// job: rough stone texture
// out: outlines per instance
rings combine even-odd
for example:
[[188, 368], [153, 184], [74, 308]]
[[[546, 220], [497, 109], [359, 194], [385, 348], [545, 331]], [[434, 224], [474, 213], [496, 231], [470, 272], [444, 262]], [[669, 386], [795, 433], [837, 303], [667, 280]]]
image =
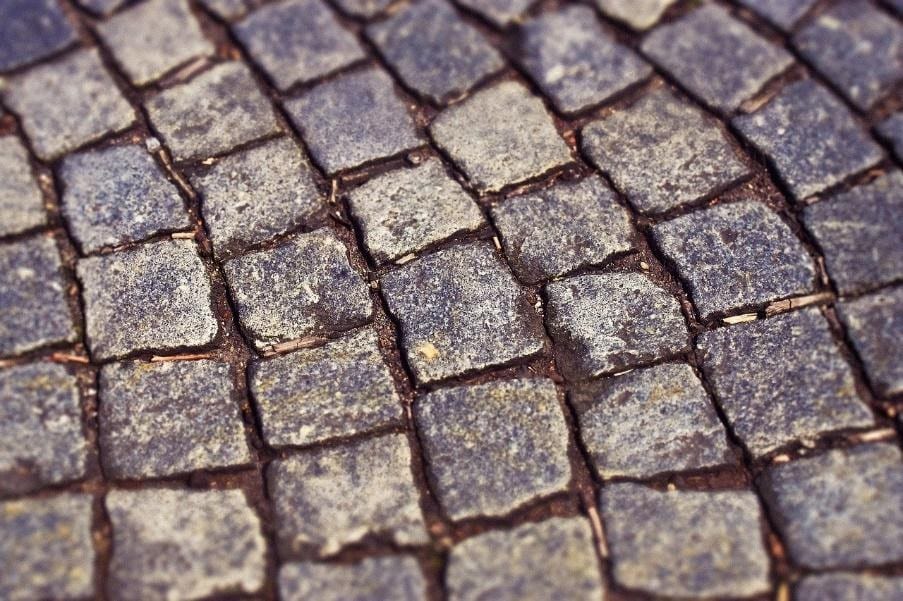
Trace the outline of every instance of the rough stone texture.
[[275, 343], [328, 333], [344, 331], [362, 325], [370, 319], [372, 307], [366, 283], [361, 275], [349, 264], [347, 247], [329, 230], [324, 228], [313, 232], [298, 235], [277, 247], [242, 256], [225, 263], [224, 270], [236, 304], [242, 327], [260, 350]]
[[192, 241], [161, 241], [110, 254], [79, 260], [76, 271], [82, 284], [88, 344], [95, 359], [106, 359], [144, 350], [171, 350], [211, 343], [218, 332], [218, 323], [211, 307], [211, 291], [209, 279]]
[[66, 299], [64, 285], [61, 276], [62, 267], [56, 245], [52, 237], [38, 236], [13, 243], [0, 245], [0, 326], [0, 356], [17, 354], [55, 343], [75, 341], [77, 335]]
[[30, 601], [38, 599], [72, 599], [94, 597], [94, 551], [91, 532], [92, 512], [92, 497], [79, 494], [64, 494], [53, 497], [9, 501], [0, 503], [0, 565], [5, 566], [0, 572], [0, 597], [9, 601]]
[[104, 366], [100, 373], [99, 412], [100, 444], [105, 473], [110, 477], [135, 479], [158, 477], [197, 470], [208, 470], [252, 462], [245, 436], [238, 401], [232, 394], [232, 374], [228, 363], [205, 361], [151, 363], [139, 362], [118, 363]]
[[78, 4], [96, 15], [103, 16], [110, 14], [123, 6], [133, 3], [136, 0], [77, 0]]
[[55, 53], [76, 41], [78, 35], [55, 0], [5, 0], [0, 6], [0, 72], [10, 70], [39, 60]]
[[572, 159], [568, 147], [558, 133], [542, 102], [517, 82], [508, 81], [478, 92], [462, 103], [449, 108], [438, 115], [430, 125], [431, 134], [436, 142], [465, 173], [475, 186], [485, 192], [497, 191], [506, 186], [539, 176], [554, 168], [570, 163]]
[[301, 149], [289, 138], [280, 138], [260, 146], [225, 157], [206, 173], [192, 177], [192, 183], [201, 196], [201, 210], [217, 255], [226, 255], [294, 229], [311, 220], [324, 211], [323, 197], [317, 187], [313, 169]]
[[903, 348], [900, 343], [903, 338], [903, 286], [883, 290], [874, 294], [851, 300], [840, 302], [837, 306], [838, 311], [847, 328], [853, 344], [864, 363], [867, 374], [878, 394], [888, 396], [903, 392]]
[[841, 450], [829, 451], [819, 456], [769, 467], [761, 478], [766, 500], [776, 518], [777, 527], [794, 561], [804, 566], [817, 569], [842, 566], [877, 565], [900, 561], [903, 556], [903, 492], [903, 465], [899, 448], [890, 444], [872, 444]]
[[411, 470], [411, 456], [406, 437], [399, 433], [338, 447], [307, 452], [273, 462], [268, 469], [268, 481], [275, 512], [278, 539], [283, 548], [296, 551], [313, 547], [322, 555], [332, 555], [346, 545], [358, 542], [369, 536], [378, 536], [399, 545], [420, 545], [428, 541]]
[[135, 112], [118, 90], [113, 80], [102, 65], [97, 49], [85, 49], [68, 54], [59, 60], [36, 67], [9, 79], [2, 93], [7, 106], [21, 116], [21, 123], [34, 151], [40, 159], [51, 160], [114, 131], [124, 130], [134, 122]]
[[739, 0], [741, 4], [746, 6], [763, 17], [772, 24], [785, 32], [790, 30], [815, 4], [818, 0], [796, 0], [792, 1], [782, 0]]
[[556, 355], [559, 367], [568, 378], [584, 380], [608, 372], [621, 370], [686, 351], [688, 347], [688, 334], [678, 301], [665, 290], [657, 286], [644, 276], [637, 273], [608, 273], [580, 276], [550, 283], [546, 287], [547, 298], [546, 321], [550, 333], [556, 344]]
[[332, 438], [357, 434], [382, 427], [401, 424], [404, 419], [403, 406], [378, 347], [375, 332], [366, 329], [315, 349], [303, 350], [253, 364], [251, 369], [250, 388], [261, 418], [263, 435], [267, 443], [273, 447], [311, 444]]
[[62, 196], [62, 210], [72, 234], [84, 253], [91, 253], [105, 247], [141, 240], [163, 232], [190, 228], [191, 224], [178, 188], [168, 180], [151, 156], [139, 145], [127, 145], [69, 155], [64, 159], [60, 171], [64, 189]]
[[85, 475], [87, 446], [82, 426], [82, 415], [77, 380], [60, 365], [49, 363], [32, 363], [0, 369], [0, 495], [25, 493], [50, 484], [57, 484], [78, 479]]
[[367, 35], [408, 87], [438, 103], [460, 95], [491, 74], [503, 68], [505, 63], [500, 55], [477, 30], [462, 20], [445, 0], [421, 0], [385, 19], [366, 28]]
[[717, 125], [693, 106], [678, 99], [664, 87], [646, 95], [634, 104], [603, 119], [589, 123], [582, 129], [582, 147], [596, 167], [610, 176], [615, 186], [624, 193], [635, 207], [645, 213], [657, 213], [713, 195], [750, 173]]
[[796, 584], [794, 597], [796, 601], [884, 601], [903, 598], [903, 577], [889, 577], [865, 574], [840, 573], [806, 576]]
[[402, 344], [409, 366], [420, 383], [431, 382], [501, 364], [540, 352], [544, 343], [543, 327], [530, 301], [500, 259], [486, 242], [450, 248], [420, 259], [384, 276], [381, 283], [388, 308], [400, 323]]
[[380, 13], [391, 4], [394, 0], [334, 0], [340, 9], [351, 15], [359, 17], [370, 18], [375, 16]]
[[792, 441], [815, 439], [822, 433], [845, 428], [867, 427], [874, 423], [870, 411], [857, 397], [852, 373], [832, 338], [827, 322], [815, 307], [759, 321], [721, 328], [700, 335], [697, 345], [703, 359], [703, 368], [713, 385], [715, 395], [737, 435], [754, 456], [762, 456]]
[[580, 181], [560, 184], [534, 193], [508, 199], [492, 209], [493, 221], [500, 232], [505, 254], [520, 279], [530, 283], [557, 276], [579, 268], [602, 264], [613, 257], [633, 249], [635, 236], [628, 211], [617, 204], [615, 195], [599, 177], [591, 177]]
[[237, 38], [247, 49], [252, 59], [260, 64], [279, 89], [285, 90], [294, 84], [319, 78], [365, 58], [365, 54], [353, 33], [340, 25], [332, 11], [320, 0], [287, 0], [262, 7], [234, 27]]
[[197, 158], [224, 153], [238, 145], [276, 133], [279, 128], [268, 99], [262, 94], [246, 66], [235, 62], [226, 62], [213, 67], [188, 82], [163, 91], [145, 103], [151, 122], [161, 134], [173, 153], [175, 161]]
[[252, 6], [253, 0], [200, 0], [205, 7], [213, 13], [223, 19], [227, 20], [237, 18], [242, 16], [248, 12]]
[[239, 490], [192, 491], [160, 489], [149, 489], [140, 491], [115, 490], [107, 494], [105, 503], [112, 523], [113, 549], [107, 592], [113, 600], [195, 599], [218, 593], [255, 593], [264, 585], [266, 543], [261, 531], [260, 519], [249, 505], [244, 493]]
[[543, 601], [551, 599], [567, 599], [571, 601], [595, 601], [603, 597], [602, 583], [589, 524], [583, 518], [561, 518], [555, 517], [539, 523], [529, 523], [510, 530], [489, 532], [468, 539], [453, 547], [450, 553], [446, 576], [450, 601], [478, 601], [486, 599], [497, 601]]
[[812, 290], [816, 274], [812, 260], [789, 226], [772, 210], [758, 201], [744, 200], [692, 213], [655, 225], [652, 229], [654, 238], [664, 255], [676, 264], [679, 275], [688, 285], [690, 294], [701, 316], [706, 317], [716, 313], [764, 303], [768, 301], [806, 293]]
[[212, 43], [206, 39], [190, 10], [186, 0], [150, 0], [120, 13], [97, 25], [97, 31], [127, 76], [137, 85], [147, 84], [194, 58], [213, 54], [215, 49]]
[[712, 4], [706, 4], [673, 23], [661, 26], [648, 35], [641, 45], [643, 52], [709, 106], [726, 113], [732, 112], [746, 100], [753, 96], [770, 80], [792, 65], [794, 58], [785, 50], [761, 37], [739, 20], [732, 18], [725, 8]]
[[766, 593], [770, 589], [768, 556], [765, 549], [760, 506], [755, 495], [745, 490], [718, 492], [657, 491], [641, 485], [624, 483], [609, 486], [602, 490], [600, 506], [604, 520], [615, 580], [622, 586], [674, 597], [743, 597]]
[[850, 101], [863, 110], [868, 110], [881, 98], [889, 94], [895, 85], [903, 81], [903, 26], [894, 18], [870, 4], [861, 0], [843, 0], [820, 15], [793, 36], [793, 43], [810, 63], [827, 77]]
[[458, 234], [473, 231], [485, 225], [485, 220], [478, 206], [455, 180], [447, 174], [441, 162], [431, 159], [418, 167], [394, 170], [373, 179], [347, 194], [350, 212], [360, 227], [365, 248], [376, 264], [398, 259]]
[[279, 597], [285, 601], [304, 601], [308, 600], [337, 601], [426, 601], [426, 582], [416, 559], [406, 556], [369, 558], [352, 565], [305, 563], [292, 563], [284, 565], [279, 572]]
[[317, 86], [296, 99], [286, 102], [285, 106], [293, 122], [299, 128], [315, 161], [330, 174], [355, 167], [374, 160], [395, 155], [423, 144], [418, 135], [405, 103], [394, 91], [392, 80], [382, 71], [375, 68], [345, 74]]
[[458, 3], [474, 12], [479, 14], [501, 28], [505, 27], [513, 23], [520, 23], [523, 15], [534, 2], [534, 0], [458, 0]]
[[728, 446], [725, 431], [705, 390], [689, 366], [685, 364], [666, 364], [636, 371], [617, 377], [600, 380], [578, 388], [572, 395], [572, 401], [577, 411], [580, 434], [598, 474], [603, 478], [622, 477], [647, 478], [660, 473], [704, 469], [737, 461]]
[[881, 148], [862, 131], [847, 108], [825, 89], [811, 80], [803, 80], [788, 85], [767, 105], [753, 114], [736, 117], [732, 123], [757, 149], [768, 157], [782, 179], [795, 197], [800, 200], [822, 191], [852, 175], [865, 170], [882, 160]]
[[2, 136], [0, 140], [0, 214], [4, 215], [0, 223], [0, 236], [4, 236], [19, 233], [44, 225], [47, 220], [43, 202], [43, 195], [34, 177], [26, 150], [15, 136]]
[[666, 9], [672, 5], [677, 0], [596, 0], [596, 4], [603, 13], [610, 17], [626, 23], [635, 30], [645, 30], [656, 24]]
[[568, 453], [568, 431], [554, 384], [549, 380], [528, 378], [442, 389], [430, 392], [415, 404], [415, 417], [428, 468], [432, 475], [439, 502], [452, 519], [457, 520], [480, 516], [496, 516], [508, 513], [532, 500], [567, 490], [571, 475]]
[[893, 146], [894, 153], [899, 160], [903, 161], [903, 111], [894, 114], [878, 124], [877, 129], [879, 135], [889, 141]]

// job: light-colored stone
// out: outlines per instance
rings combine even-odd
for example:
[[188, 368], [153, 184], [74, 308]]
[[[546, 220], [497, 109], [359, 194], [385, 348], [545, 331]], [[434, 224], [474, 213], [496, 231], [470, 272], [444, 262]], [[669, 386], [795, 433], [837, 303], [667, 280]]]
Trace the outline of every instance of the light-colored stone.
[[279, 570], [279, 592], [283, 601], [426, 601], [426, 583], [418, 563], [414, 558], [406, 556], [389, 556], [365, 559], [352, 565], [321, 564], [308, 562], [286, 564]]
[[645, 30], [656, 24], [666, 9], [672, 5], [677, 0], [596, 0], [596, 4], [603, 13], [612, 18], [626, 23], [635, 30]]
[[48, 222], [43, 202], [43, 195], [35, 180], [26, 150], [15, 136], [2, 136], [0, 140], [0, 215], [4, 216], [0, 222], [0, 236], [15, 234], [41, 226]]
[[523, 15], [535, 0], [458, 0], [460, 4], [481, 15], [499, 27], [504, 27], [521, 21]]
[[798, 601], [887, 601], [895, 599], [903, 599], [903, 577], [897, 576], [883, 576], [866, 574], [846, 573], [833, 573], [807, 576], [801, 579], [796, 585], [794, 599]]
[[366, 18], [371, 18], [377, 15], [387, 8], [394, 0], [336, 0], [336, 4], [345, 12], [354, 16]]

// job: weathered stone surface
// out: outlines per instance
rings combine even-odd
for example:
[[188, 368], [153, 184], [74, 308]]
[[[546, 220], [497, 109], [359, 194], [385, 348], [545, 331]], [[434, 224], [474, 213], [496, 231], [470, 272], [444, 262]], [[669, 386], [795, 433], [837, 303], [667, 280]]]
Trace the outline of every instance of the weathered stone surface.
[[0, 337], [0, 355], [9, 355], [21, 353], [54, 343], [75, 341], [77, 335], [67, 302], [61, 274], [62, 266], [55, 242], [51, 237], [39, 236], [16, 242], [0, 245]]
[[808, 576], [801, 579], [796, 585], [794, 598], [798, 601], [887, 601], [893, 599], [903, 598], [903, 577], [889, 577], [865, 574], [843, 573], [835, 573]]
[[0, 72], [10, 70], [39, 60], [57, 52], [76, 41], [77, 37], [76, 32], [55, 0], [5, 0], [0, 6]]
[[551, 283], [546, 286], [548, 305], [546, 312], [547, 326], [556, 346], [556, 356], [559, 367], [566, 376], [573, 379], [587, 379], [607, 372], [618, 371], [654, 360], [682, 353], [688, 349], [688, 334], [678, 301], [665, 290], [658, 287], [643, 275], [636, 273], [608, 273], [604, 274], [579, 276]]
[[646, 213], [660, 212], [712, 195], [751, 173], [715, 122], [691, 105], [678, 99], [664, 87], [648, 94], [632, 105], [601, 120], [591, 122], [582, 129], [583, 149], [596, 167], [610, 176], [615, 186], [624, 193], [637, 209]]
[[486, 224], [479, 207], [455, 180], [448, 175], [439, 160], [431, 159], [417, 167], [394, 170], [373, 179], [349, 192], [347, 196], [351, 213], [361, 229], [364, 247], [377, 264], [398, 259], [458, 234], [478, 229]]
[[21, 117], [21, 124], [39, 158], [51, 160], [107, 134], [127, 128], [134, 122], [135, 112], [118, 90], [112, 78], [103, 67], [97, 49], [85, 49], [68, 54], [59, 60], [36, 67], [9, 79], [2, 93], [6, 104]]
[[893, 145], [893, 149], [898, 159], [903, 160], [903, 110], [892, 115], [877, 125], [877, 130], [880, 136], [888, 141]]
[[785, 0], [740, 0], [740, 3], [746, 6], [763, 17], [775, 26], [784, 31], [789, 31], [815, 4], [818, 0], [796, 0], [792, 2]]
[[761, 304], [768, 301], [806, 293], [812, 290], [816, 274], [812, 260], [789, 226], [774, 212], [758, 201], [744, 200], [695, 212], [655, 225], [652, 229], [654, 238], [664, 255], [676, 264], [679, 275], [688, 285], [691, 296], [701, 316], [705, 318], [715, 313]]
[[330, 174], [355, 167], [374, 160], [395, 155], [423, 144], [418, 135], [413, 121], [404, 102], [394, 91], [392, 80], [381, 70], [370, 68], [365, 70], [347, 74], [321, 84], [306, 92], [301, 97], [286, 102], [285, 106], [292, 120], [301, 131], [314, 160]]
[[162, 489], [147, 489], [139, 491], [115, 490], [107, 494], [105, 504], [112, 522], [113, 550], [107, 593], [115, 600], [192, 599], [231, 592], [253, 594], [264, 585], [266, 544], [262, 534], [260, 520], [240, 490], [189, 491]]
[[555, 517], [539, 523], [529, 523], [507, 531], [488, 532], [463, 541], [451, 550], [446, 577], [450, 601], [476, 601], [486, 599], [497, 601], [541, 601], [551, 599], [566, 599], [574, 601], [594, 601], [603, 597], [602, 583], [589, 524], [582, 518], [559, 518]]
[[549, 380], [526, 378], [469, 386], [461, 386], [436, 390], [419, 399], [415, 406], [415, 417], [426, 459], [440, 504], [453, 520], [481, 516], [494, 516], [506, 514], [534, 499], [567, 490], [571, 475], [568, 453], [568, 431], [554, 384]]
[[91, 253], [105, 247], [141, 240], [162, 232], [190, 228], [191, 224], [178, 188], [168, 180], [151, 156], [139, 145], [127, 145], [69, 155], [63, 160], [60, 172], [64, 188], [62, 196], [62, 210], [71, 232], [84, 253]]
[[12, 601], [29, 601], [37, 599], [65, 599], [88, 598], [94, 596], [94, 551], [91, 532], [92, 512], [92, 497], [80, 494], [65, 494], [53, 497], [9, 501], [0, 503], [0, 565], [5, 566], [0, 572], [0, 597]]
[[614, 579], [623, 586], [666, 596], [699, 598], [724, 596], [743, 597], [766, 593], [770, 589], [769, 558], [765, 550], [761, 511], [756, 495], [746, 490], [717, 492], [656, 491], [641, 485], [624, 483], [609, 486], [602, 490], [600, 506], [605, 523], [607, 540], [610, 548]]
[[903, 392], [903, 348], [900, 343], [903, 338], [903, 286], [887, 289], [856, 299], [840, 302], [837, 306], [838, 311], [847, 328], [853, 344], [864, 363], [867, 374], [878, 394], [889, 396]]
[[221, 18], [226, 20], [241, 17], [249, 11], [252, 5], [253, 0], [200, 0], [205, 7], [213, 13]]
[[399, 545], [420, 545], [428, 541], [411, 470], [411, 455], [406, 437], [399, 433], [339, 447], [301, 453], [288, 458], [274, 461], [268, 469], [268, 483], [275, 510], [278, 540], [284, 549], [298, 550], [313, 547], [322, 555], [332, 555], [346, 545], [358, 542], [369, 535], [383, 537]]
[[82, 413], [76, 378], [59, 365], [50, 363], [32, 363], [0, 369], [0, 494], [20, 494], [51, 484], [57, 484], [81, 478], [85, 474], [87, 446], [82, 426]]
[[857, 397], [851, 371], [832, 338], [827, 322], [815, 307], [754, 322], [721, 328], [701, 334], [697, 344], [703, 360], [703, 368], [713, 384], [715, 395], [737, 435], [754, 456], [762, 456], [788, 443], [817, 438], [820, 434], [840, 429], [871, 426], [873, 421], [870, 411]]
[[215, 66], [187, 82], [161, 92], [145, 103], [151, 122], [161, 134], [173, 153], [175, 160], [199, 158], [223, 153], [241, 144], [276, 133], [279, 128], [268, 99], [262, 94], [246, 66], [235, 62], [226, 62]]
[[134, 0], [76, 0], [80, 5], [94, 14], [102, 16], [110, 14], [123, 6], [134, 2]]
[[106, 475], [116, 478], [151, 478], [198, 470], [207, 470], [248, 463], [252, 460], [245, 437], [238, 401], [232, 394], [232, 376], [229, 364], [205, 360], [154, 363], [138, 362], [117, 363], [104, 366], [100, 373], [99, 409], [100, 447]]
[[340, 9], [349, 14], [354, 16], [368, 18], [374, 17], [381, 12], [391, 4], [394, 0], [335, 0]]
[[459, 0], [459, 4], [481, 15], [499, 27], [505, 27], [513, 23], [517, 23], [521, 21], [523, 15], [534, 1], [532, 0]]
[[613, 18], [626, 23], [635, 30], [645, 30], [656, 24], [666, 9], [677, 0], [596, 0], [596, 4], [603, 13]]
[[802, 199], [818, 193], [854, 174], [869, 168], [882, 159], [881, 148], [862, 131], [847, 108], [825, 89], [809, 79], [790, 84], [767, 105], [755, 113], [736, 117], [732, 123], [757, 149], [768, 157], [782, 179], [797, 199]]
[[309, 336], [348, 330], [364, 324], [371, 318], [372, 306], [366, 283], [361, 275], [349, 264], [347, 247], [329, 230], [325, 228], [313, 232], [298, 235], [277, 247], [242, 256], [225, 263], [224, 270], [238, 309], [241, 325], [259, 350], [277, 343]]
[[313, 169], [301, 149], [290, 138], [280, 138], [254, 148], [225, 157], [206, 173], [192, 178], [192, 182], [201, 196], [201, 210], [217, 255], [226, 255], [294, 229], [308, 222], [324, 210], [323, 195], [318, 191]]
[[333, 13], [321, 0], [287, 0], [262, 7], [234, 27], [235, 34], [248, 51], [252, 59], [260, 64], [279, 89], [284, 90], [297, 83], [309, 81], [326, 75], [364, 58], [365, 53], [352, 32], [340, 25]]
[[539, 176], [552, 169], [572, 162], [569, 149], [555, 128], [541, 101], [519, 83], [508, 81], [478, 92], [462, 103], [446, 109], [435, 118], [430, 126], [431, 133], [436, 142], [466, 174], [473, 184], [482, 191], [497, 191], [506, 186]]
[[543, 328], [531, 303], [514, 278], [488, 244], [481, 242], [447, 249], [417, 260], [383, 276], [381, 284], [390, 311], [401, 322], [402, 344], [408, 363], [420, 383], [431, 382], [504, 363], [540, 352], [544, 343]]
[[725, 431], [705, 390], [691, 368], [685, 364], [666, 364], [636, 371], [617, 377], [603, 379], [581, 387], [572, 393], [572, 401], [577, 411], [580, 433], [598, 474], [603, 478], [619, 477], [647, 478], [660, 473], [702, 469], [737, 462], [728, 446]]
[[732, 112], [744, 101], [755, 95], [766, 83], [792, 65], [793, 57], [782, 48], [761, 37], [741, 21], [732, 18], [724, 7], [713, 4], [706, 4], [673, 23], [661, 26], [648, 35], [641, 45], [643, 52], [709, 106], [726, 113]]
[[163, 241], [143, 245], [132, 249], [80, 260], [77, 266], [77, 274], [82, 283], [88, 344], [95, 359], [102, 360], [144, 350], [172, 350], [184, 347], [195, 347], [210, 343], [218, 333], [218, 324], [211, 307], [211, 291], [209, 279], [192, 241]]
[[335, 564], [293, 563], [284, 565], [279, 572], [279, 596], [286, 601], [315, 600], [323, 601], [426, 601], [426, 583], [416, 559], [406, 556], [369, 558], [352, 565]]
[[263, 436], [270, 446], [305, 445], [337, 437], [347, 436], [403, 422], [404, 416], [402, 404], [378, 347], [375, 332], [366, 329], [315, 349], [302, 350], [254, 364], [251, 369], [250, 389], [261, 417]]
[[34, 177], [26, 150], [15, 136], [2, 136], [0, 140], [0, 214], [4, 215], [0, 223], [0, 237], [23, 232], [44, 225], [47, 219], [43, 203], [43, 195]]
[[857, 186], [849, 191], [806, 207], [803, 214], [804, 223], [814, 236], [824, 254], [828, 273], [842, 293], [850, 293], [903, 279], [903, 244], [899, 241], [903, 227], [903, 172], [893, 171], [866, 185]]
[[873, 444], [830, 451], [819, 456], [776, 465], [767, 469], [761, 478], [766, 501], [775, 517], [777, 526], [795, 563], [817, 569], [842, 566], [877, 565], [899, 561], [903, 556], [903, 481], [903, 465], [899, 448], [890, 444]]

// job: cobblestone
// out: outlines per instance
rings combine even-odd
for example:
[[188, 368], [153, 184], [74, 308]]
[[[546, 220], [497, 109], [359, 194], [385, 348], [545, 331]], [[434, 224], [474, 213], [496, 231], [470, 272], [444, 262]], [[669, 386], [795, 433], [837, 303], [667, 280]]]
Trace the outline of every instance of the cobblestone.
[[52, 55], [75, 42], [77, 35], [75, 30], [55, 0], [7, 0], [0, 8], [0, 73], [34, 62]]
[[18, 139], [12, 136], [2, 136], [0, 140], [0, 212], [4, 217], [0, 225], [0, 237], [27, 231], [46, 224], [47, 218], [44, 207], [42, 192], [34, 178], [26, 150]]
[[676, 0], [596, 0], [596, 4], [603, 13], [614, 19], [624, 22], [634, 29], [639, 30], [645, 30], [655, 25], [663, 14]]
[[317, 599], [321, 601], [384, 601], [388, 599], [400, 601], [426, 601], [426, 584], [417, 561], [410, 556], [369, 558], [352, 565], [343, 565], [308, 563], [294, 563], [285, 565], [279, 572], [279, 588], [281, 596], [286, 601], [303, 601], [309, 599]]
[[348, 14], [359, 17], [370, 18], [374, 17], [384, 11], [394, 0], [335, 0], [337, 5]]
[[202, 4], [214, 14], [225, 20], [241, 17], [249, 11], [253, 0], [200, 0]]
[[459, 0], [460, 4], [481, 15], [499, 27], [504, 27], [521, 21], [524, 14], [533, 2], [533, 0]]
[[834, 601], [883, 601], [896, 598], [903, 598], [903, 577], [887, 577], [864, 574], [837, 573], [808, 576], [803, 578], [797, 585], [795, 591], [795, 598], [799, 601], [821, 601], [827, 599]]
[[108, 15], [130, 2], [132, 0], [77, 0], [78, 4], [96, 15], [103, 16]]
[[893, 395], [903, 392], [903, 355], [899, 342], [903, 333], [903, 286], [881, 290], [874, 294], [842, 302], [837, 305], [838, 311], [847, 328], [854, 347], [862, 359], [868, 376], [879, 395]]
[[740, 3], [746, 6], [763, 17], [773, 25], [784, 31], [790, 31], [797, 22], [816, 4], [817, 0], [797, 0], [793, 2], [787, 2], [783, 0], [740, 0]]

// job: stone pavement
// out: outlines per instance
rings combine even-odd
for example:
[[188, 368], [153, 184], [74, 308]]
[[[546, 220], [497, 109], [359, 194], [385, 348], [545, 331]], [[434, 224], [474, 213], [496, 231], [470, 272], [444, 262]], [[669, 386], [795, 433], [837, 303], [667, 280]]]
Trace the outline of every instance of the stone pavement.
[[0, 599], [474, 601], [729, 599], [824, 601], [903, 600], [903, 2], [894, 0], [0, 0]]

